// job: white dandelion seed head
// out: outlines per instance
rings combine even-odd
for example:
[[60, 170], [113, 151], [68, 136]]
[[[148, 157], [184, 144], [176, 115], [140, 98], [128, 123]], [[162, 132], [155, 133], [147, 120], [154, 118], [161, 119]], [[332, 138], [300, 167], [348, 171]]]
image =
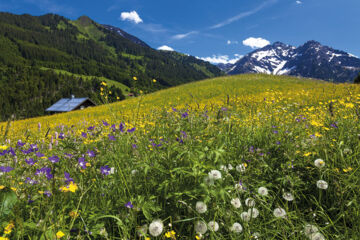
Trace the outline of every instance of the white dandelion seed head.
[[252, 234], [252, 238], [257, 239], [261, 238], [260, 237], [260, 233], [258, 232], [256, 232]]
[[135, 175], [138, 171], [139, 170], [133, 169], [131, 172], [132, 175]]
[[235, 222], [230, 229], [230, 231], [237, 233], [241, 233], [243, 230], [243, 228], [241, 224], [237, 222]]
[[245, 222], [246, 222], [250, 221], [251, 217], [248, 212], [243, 212], [240, 214], [240, 218]]
[[267, 196], [268, 194], [268, 189], [265, 187], [259, 187], [258, 192], [259, 195], [263, 196]]
[[313, 233], [308, 236], [310, 240], [325, 240], [325, 237], [319, 232], [315, 232], [317, 233]]
[[318, 180], [316, 184], [319, 189], [321, 189], [326, 190], [328, 187], [328, 183], [326, 181], [322, 180]]
[[205, 185], [206, 183], [209, 187], [210, 186], [214, 185], [214, 180], [212, 179], [208, 176], [207, 175], [204, 179]]
[[236, 208], [240, 208], [242, 204], [241, 203], [240, 199], [239, 198], [235, 198], [231, 200], [231, 204]]
[[205, 234], [207, 230], [207, 226], [205, 222], [201, 221], [197, 221], [195, 224], [194, 228], [196, 233], [201, 234]]
[[247, 198], [245, 201], [245, 205], [249, 207], [254, 207], [255, 205], [255, 200], [251, 198]]
[[248, 214], [253, 218], [257, 218], [259, 215], [259, 210], [256, 208], [252, 208], [248, 209]]
[[201, 213], [205, 213], [207, 210], [207, 206], [204, 202], [200, 201], [197, 202], [195, 207], [197, 212], [203, 214]]
[[213, 180], [216, 180], [221, 179], [222, 176], [220, 171], [216, 170], [211, 170], [208, 174], [209, 178]]
[[210, 230], [216, 232], [219, 230], [219, 224], [215, 221], [211, 221], [208, 223], [209, 229]]
[[317, 227], [315, 225], [307, 224], [304, 227], [304, 234], [309, 237], [310, 235], [318, 232], [319, 231]]
[[294, 199], [294, 197], [292, 193], [288, 192], [284, 192], [283, 194], [283, 198], [287, 201], [293, 201]]
[[273, 213], [275, 217], [280, 218], [285, 218], [286, 214], [286, 211], [282, 208], [277, 208], [275, 209], [274, 209]]
[[163, 229], [163, 225], [162, 221], [158, 219], [159, 220], [154, 220], [149, 226], [149, 232], [152, 236], [156, 237], [158, 236], [162, 233]]
[[245, 172], [246, 168], [244, 164], [240, 164], [236, 166], [236, 170], [239, 172]]
[[318, 168], [322, 168], [325, 167], [325, 161], [321, 159], [317, 159], [314, 161], [314, 165]]
[[228, 168], [227, 166], [228, 170], [233, 170], [233, 166], [230, 164], [228, 164]]

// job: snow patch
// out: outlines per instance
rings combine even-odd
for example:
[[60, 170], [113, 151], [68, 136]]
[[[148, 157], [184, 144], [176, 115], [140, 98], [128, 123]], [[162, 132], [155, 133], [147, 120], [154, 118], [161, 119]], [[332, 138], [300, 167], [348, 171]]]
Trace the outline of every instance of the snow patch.
[[273, 74], [276, 75], [278, 75], [279, 71], [280, 72], [287, 62], [288, 61], [283, 61], [273, 70]]

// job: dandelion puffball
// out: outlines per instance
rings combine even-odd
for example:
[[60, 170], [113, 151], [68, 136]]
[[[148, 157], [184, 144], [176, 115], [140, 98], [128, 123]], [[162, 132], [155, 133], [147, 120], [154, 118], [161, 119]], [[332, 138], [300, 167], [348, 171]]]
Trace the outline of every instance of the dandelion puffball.
[[259, 210], [255, 208], [251, 208], [248, 210], [248, 214], [253, 218], [257, 218], [259, 214]]
[[318, 232], [319, 231], [317, 227], [313, 225], [309, 224], [306, 224], [304, 228], [304, 234], [309, 237], [310, 235]]
[[316, 184], [319, 189], [321, 189], [326, 190], [328, 187], [328, 183], [326, 181], [322, 180], [318, 180]]
[[195, 227], [195, 232], [199, 234], [205, 234], [207, 230], [207, 227], [205, 222], [201, 221], [197, 221], [195, 224], [194, 229]]
[[258, 195], [259, 194], [262, 196], [267, 196], [268, 194], [268, 189], [265, 187], [259, 187], [258, 191]]
[[316, 159], [314, 162], [314, 165], [319, 168], [323, 168], [325, 165], [325, 164], [324, 160], [320, 159]]
[[209, 172], [208, 175], [210, 179], [215, 180], [221, 179], [222, 176], [220, 171], [216, 170], [213, 170]]
[[245, 205], [249, 207], [254, 207], [255, 205], [255, 200], [251, 198], [247, 198], [245, 201]]
[[208, 223], [209, 229], [210, 230], [215, 232], [218, 231], [219, 227], [219, 224], [215, 221], [211, 221]]
[[245, 222], [246, 222], [250, 221], [251, 217], [248, 212], [243, 212], [240, 214], [240, 218]]
[[294, 199], [294, 198], [293, 194], [289, 192], [285, 192], [283, 195], [283, 198], [287, 201], [293, 201]]
[[285, 218], [286, 214], [286, 211], [282, 208], [277, 208], [275, 209], [274, 209], [273, 213], [275, 217], [280, 218]]
[[196, 208], [195, 206], [197, 212], [200, 213], [205, 213], [207, 210], [207, 206], [204, 202], [200, 201], [199, 200], [196, 204]]
[[230, 229], [231, 231], [237, 233], [241, 233], [243, 230], [242, 225], [239, 223], [235, 222]]
[[154, 220], [149, 226], [149, 232], [152, 236], [156, 237], [160, 235], [162, 233], [163, 229], [163, 224], [161, 220]]
[[325, 238], [320, 232], [316, 232], [316, 233], [311, 234], [308, 236], [310, 240], [325, 240]]
[[235, 198], [231, 200], [231, 204], [236, 208], [240, 208], [242, 204], [241, 203], [240, 199], [239, 198]]

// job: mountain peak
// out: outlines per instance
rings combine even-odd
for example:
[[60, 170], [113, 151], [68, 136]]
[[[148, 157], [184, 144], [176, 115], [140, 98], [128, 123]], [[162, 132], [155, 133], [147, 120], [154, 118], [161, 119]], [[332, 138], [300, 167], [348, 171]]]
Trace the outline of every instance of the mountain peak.
[[86, 26], [92, 25], [95, 22], [87, 16], [83, 15], [84, 16], [80, 16], [77, 20], [77, 21], [80, 25], [85, 27]]
[[311, 41], [307, 41], [303, 46], [311, 47], [316, 46], [322, 46], [320, 42], [313, 40], [309, 40]]

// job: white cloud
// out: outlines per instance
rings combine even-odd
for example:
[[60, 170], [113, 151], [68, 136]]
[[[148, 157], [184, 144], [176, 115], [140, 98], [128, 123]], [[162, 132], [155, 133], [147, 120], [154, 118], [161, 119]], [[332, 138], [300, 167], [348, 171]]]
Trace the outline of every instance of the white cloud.
[[174, 49], [168, 46], [164, 45], [159, 47], [158, 46], [157, 50], [170, 51], [174, 51]]
[[214, 55], [211, 57], [195, 57], [202, 60], [207, 61], [213, 64], [221, 64], [219, 63], [225, 64], [229, 63], [233, 64], [237, 61], [243, 57], [243, 56], [238, 54], [234, 54], [235, 57], [230, 59], [228, 55]]
[[236, 44], [238, 44], [238, 41], [235, 41], [227, 40], [227, 45]]
[[127, 21], [125, 20], [133, 22], [137, 24], [143, 22], [143, 20], [141, 19], [136, 11], [133, 11], [129, 12], [122, 12], [120, 18], [122, 19], [120, 20]]
[[278, 2], [278, 0], [268, 0], [257, 7], [251, 10], [245, 12], [239, 13], [239, 14], [224, 21], [214, 25], [210, 27], [210, 29], [214, 29], [219, 28], [241, 19], [252, 15], [258, 12], [269, 5], [270, 5], [274, 4]]
[[199, 33], [196, 31], [192, 31], [184, 34], [178, 34], [171, 37], [174, 39], [179, 40], [189, 37], [191, 35]]
[[255, 38], [251, 37], [246, 39], [242, 41], [243, 45], [248, 46], [254, 49], [259, 48], [265, 47], [265, 46], [270, 44], [271, 43], [267, 40], [262, 38]]
[[298, 5], [302, 4], [302, 1], [298, 0], [296, 2], [296, 4], [300, 4]]

